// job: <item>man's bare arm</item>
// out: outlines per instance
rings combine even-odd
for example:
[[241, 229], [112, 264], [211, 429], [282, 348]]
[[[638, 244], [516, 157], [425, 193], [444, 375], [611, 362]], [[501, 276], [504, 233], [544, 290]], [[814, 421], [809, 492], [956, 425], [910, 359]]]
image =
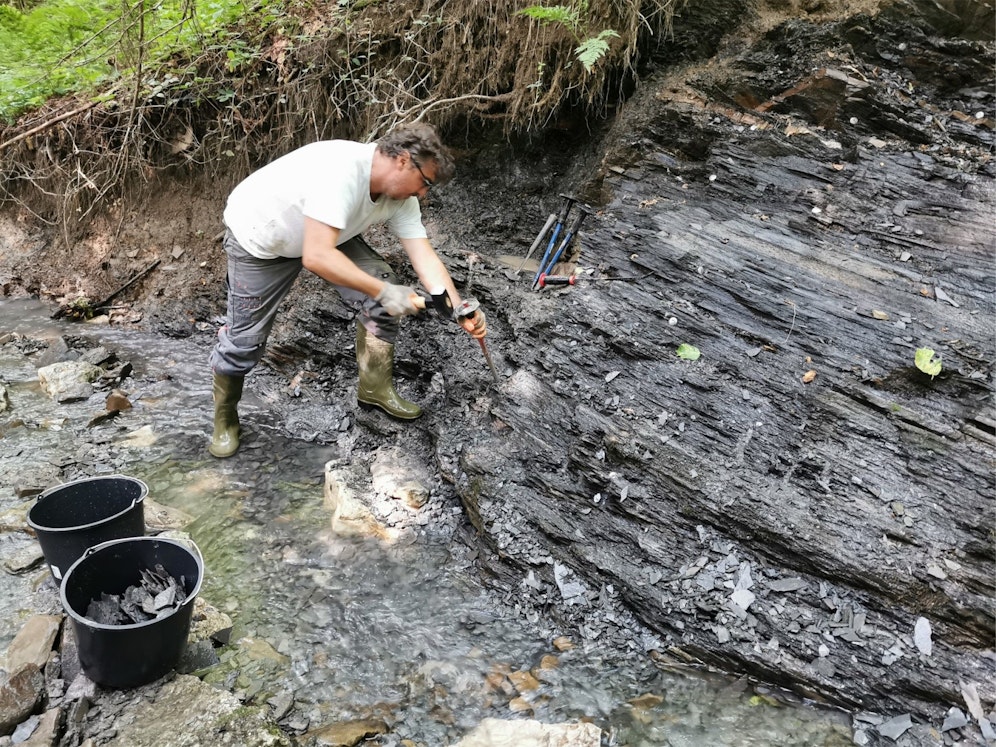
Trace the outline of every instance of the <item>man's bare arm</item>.
[[305, 216], [302, 261], [305, 268], [332, 284], [347, 287], [375, 297], [383, 290], [385, 283], [363, 271], [341, 251], [337, 247], [340, 230]]

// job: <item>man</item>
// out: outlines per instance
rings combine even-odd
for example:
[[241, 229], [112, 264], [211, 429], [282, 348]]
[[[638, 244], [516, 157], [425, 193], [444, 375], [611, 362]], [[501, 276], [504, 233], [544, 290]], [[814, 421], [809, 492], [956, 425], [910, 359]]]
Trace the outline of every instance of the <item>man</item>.
[[[209, 358], [213, 371], [214, 427], [209, 453], [222, 458], [232, 456], [239, 447], [239, 421], [237, 411], [246, 374], [260, 361], [279, 306], [303, 267], [331, 283], [345, 302], [357, 310], [356, 352], [359, 374], [357, 398], [361, 405], [378, 407], [397, 419], [417, 419], [422, 408], [400, 396], [393, 385], [393, 355], [400, 317], [418, 312], [423, 304], [414, 289], [396, 283], [394, 271], [359, 235], [373, 223], [385, 223], [397, 236], [423, 286], [430, 289], [446, 288], [455, 307], [462, 303], [450, 275], [428, 241], [418, 202], [433, 187], [450, 181], [454, 171], [453, 158], [430, 126], [418, 124], [396, 129], [374, 144], [341, 140], [323, 141], [303, 146], [251, 174], [230, 193], [224, 213], [228, 300], [227, 321]], [[481, 311], [459, 323], [476, 339], [486, 335], [485, 313]]]

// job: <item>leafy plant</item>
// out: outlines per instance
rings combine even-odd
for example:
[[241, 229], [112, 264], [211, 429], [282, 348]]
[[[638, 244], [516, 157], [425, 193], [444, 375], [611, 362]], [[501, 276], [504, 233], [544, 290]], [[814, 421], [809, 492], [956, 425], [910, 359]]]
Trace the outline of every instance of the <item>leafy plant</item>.
[[[133, 72], [141, 65], [145, 70], [179, 52], [192, 57], [218, 42], [234, 50], [228, 59], [230, 68], [236, 68], [248, 61], [247, 49], [256, 57], [259, 53], [251, 44], [229, 34], [228, 26], [245, 15], [246, 7], [242, 0], [164, 0], [155, 3], [144, 0], [100, 0], [93, 2], [78, 0], [44, 0], [22, 12], [9, 5], [0, 5], [0, 119], [11, 121], [21, 112], [40, 105], [49, 97], [66, 93], [94, 91], [102, 84]], [[254, 6], [253, 15], [263, 21], [276, 18], [282, 13], [282, 0], [262, 0]]]
[[698, 359], [701, 354], [698, 348], [689, 344], [683, 343], [679, 345], [676, 352], [678, 356], [683, 359], [693, 361]]
[[73, 319], [86, 320], [93, 318], [95, 314], [92, 300], [86, 296], [82, 294], [65, 305], [65, 315], [69, 318]]
[[520, 10], [515, 14], [530, 17], [544, 25], [551, 24], [561, 25], [570, 31], [577, 45], [574, 51], [575, 56], [587, 72], [591, 72], [596, 64], [609, 50], [608, 39], [620, 37], [614, 29], [606, 29], [593, 36], [589, 36], [586, 25], [582, 19], [582, 14], [588, 10], [588, 0], [581, 0], [575, 5], [568, 6], [564, 5], [547, 6], [535, 5]]
[[[530, 6], [517, 12], [520, 15], [524, 15], [539, 21], [543, 24], [557, 23], [569, 28], [575, 35], [580, 27], [580, 16], [578, 7], [558, 6]], [[587, 3], [583, 3], [584, 8], [587, 9]]]
[[611, 29], [602, 30], [596, 37], [591, 37], [585, 40], [576, 48], [575, 53], [578, 59], [582, 64], [587, 72], [591, 72], [594, 66], [609, 50], [608, 39], [620, 36], [617, 32]]
[[918, 348], [915, 352], [915, 357], [914, 362], [916, 367], [924, 373], [929, 375], [932, 379], [941, 372], [942, 364], [940, 357], [935, 357], [935, 350], [928, 348]]

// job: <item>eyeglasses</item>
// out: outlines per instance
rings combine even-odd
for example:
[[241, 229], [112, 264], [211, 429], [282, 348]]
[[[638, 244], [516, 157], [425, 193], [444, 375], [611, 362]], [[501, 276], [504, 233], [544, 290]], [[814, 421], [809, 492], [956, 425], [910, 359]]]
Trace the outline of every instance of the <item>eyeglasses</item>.
[[424, 186], [429, 189], [435, 186], [434, 182], [429, 179], [424, 173], [421, 168], [418, 162], [412, 157], [411, 162], [415, 167], [418, 171], [423, 181]]

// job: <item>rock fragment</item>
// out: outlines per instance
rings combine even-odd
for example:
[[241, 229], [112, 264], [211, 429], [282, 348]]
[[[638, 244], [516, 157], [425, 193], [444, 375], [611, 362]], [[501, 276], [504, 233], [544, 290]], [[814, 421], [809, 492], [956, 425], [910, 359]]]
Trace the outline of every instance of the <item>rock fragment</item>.
[[919, 652], [925, 656], [930, 656], [932, 653], [932, 633], [929, 621], [923, 617], [919, 617], [916, 622], [914, 628], [914, 642]]
[[912, 727], [912, 720], [910, 714], [905, 714], [886, 721], [878, 726], [878, 730], [881, 735], [894, 741], [898, 740], [902, 735]]

